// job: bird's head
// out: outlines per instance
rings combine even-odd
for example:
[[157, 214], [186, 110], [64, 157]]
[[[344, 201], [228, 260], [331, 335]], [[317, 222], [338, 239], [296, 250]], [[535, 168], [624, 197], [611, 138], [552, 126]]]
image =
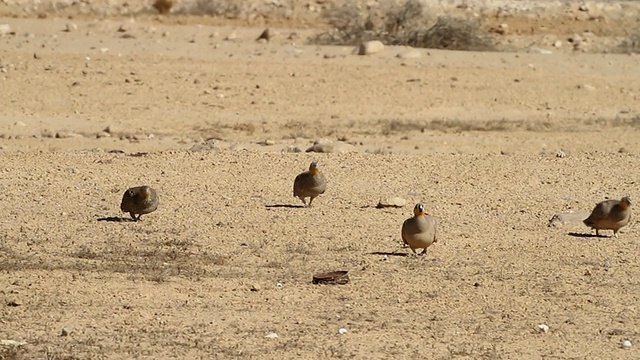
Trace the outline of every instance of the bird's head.
[[622, 208], [625, 209], [630, 206], [631, 206], [631, 201], [629, 197], [627, 196], [626, 196], [622, 198], [620, 202]]
[[414, 216], [419, 217], [419, 216], [423, 216], [425, 213], [424, 205], [421, 203], [419, 203], [415, 205], [414, 210]]
[[309, 167], [309, 173], [314, 176], [320, 173], [320, 171], [318, 167], [318, 164], [315, 160], [313, 163], [312, 161]]
[[139, 195], [142, 200], [147, 200], [150, 196], [151, 198], [151, 188], [148, 186], [142, 186], [140, 190]]

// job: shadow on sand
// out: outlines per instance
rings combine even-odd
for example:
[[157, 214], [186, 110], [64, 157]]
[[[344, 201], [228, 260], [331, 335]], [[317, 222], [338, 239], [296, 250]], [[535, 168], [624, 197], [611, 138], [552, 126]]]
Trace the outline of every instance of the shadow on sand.
[[374, 255], [380, 255], [404, 257], [409, 256], [409, 254], [408, 253], [394, 252], [388, 252], [376, 251], [369, 254]]
[[609, 236], [601, 235], [597, 235], [590, 233], [583, 233], [569, 232], [568, 235], [573, 237], [586, 238], [609, 238]]
[[267, 208], [304, 208], [304, 206], [302, 205], [283, 204], [282, 204], [268, 204], [264, 206]]
[[130, 218], [113, 216], [114, 217], [102, 217], [97, 219], [97, 221], [116, 222], [134, 222], [136, 221]]

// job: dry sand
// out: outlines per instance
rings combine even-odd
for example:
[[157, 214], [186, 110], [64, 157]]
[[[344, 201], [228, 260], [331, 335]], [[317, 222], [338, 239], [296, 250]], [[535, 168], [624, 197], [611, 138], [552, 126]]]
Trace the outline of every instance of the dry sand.
[[[349, 358], [495, 359], [638, 358], [636, 344], [640, 345], [638, 230], [633, 222], [621, 230], [619, 238], [597, 238], [581, 223], [547, 228], [548, 219], [561, 210], [587, 211], [604, 198], [639, 197], [640, 57], [559, 49], [548, 55], [525, 52], [495, 53], [418, 50], [419, 58], [396, 58], [408, 49], [394, 46], [372, 56], [353, 56], [351, 47], [305, 45], [314, 28], [280, 28], [271, 43], [254, 42], [264, 27], [240, 27], [234, 22], [214, 24], [197, 17], [142, 17], [134, 21], [119, 17], [34, 18], [24, 15], [4, 19], [17, 33], [0, 37], [0, 147], [0, 340], [26, 341], [20, 348], [0, 345], [1, 359], [262, 358]], [[429, 214], [440, 218], [441, 238], [424, 257], [412, 257], [400, 240], [400, 227], [416, 202], [425, 202]], [[108, 220], [122, 216], [118, 205], [126, 187], [148, 183], [160, 194], [160, 209], [137, 222]], [[316, 159], [329, 180], [329, 190], [306, 209], [292, 194], [292, 179]], [[351, 281], [348, 285], [322, 286], [310, 284], [314, 272], [348, 269]], [[345, 153], [304, 153], [318, 137], [342, 142]], [[404, 208], [376, 209], [375, 205], [382, 196], [400, 196], [409, 202]], [[202, 142], [211, 151], [188, 151]], [[627, 350], [620, 347], [626, 338], [634, 345]]]

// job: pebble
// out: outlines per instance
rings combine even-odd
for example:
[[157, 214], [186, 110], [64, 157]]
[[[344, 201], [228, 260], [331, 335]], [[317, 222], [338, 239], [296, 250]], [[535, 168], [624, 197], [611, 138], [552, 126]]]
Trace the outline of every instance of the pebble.
[[405, 199], [398, 197], [384, 197], [379, 199], [379, 201], [377, 205], [377, 208], [384, 208], [391, 207], [400, 208], [406, 205], [407, 201]]
[[545, 324], [538, 324], [537, 326], [537, 330], [540, 332], [547, 333], [549, 330], [549, 326]]
[[23, 346], [27, 344], [27, 342], [21, 341], [9, 340], [4, 339], [0, 340], [0, 345], [7, 346], [12, 346], [16, 347], [19, 346]]
[[210, 151], [219, 152], [223, 150], [216, 140], [212, 139], [211, 140], [207, 140], [199, 143], [194, 144], [189, 150], [192, 151]]
[[623, 340], [625, 341], [622, 341], [621, 346], [624, 348], [630, 348], [632, 345], [631, 341], [627, 340]]
[[73, 132], [59, 131], [55, 133], [55, 138], [59, 139], [72, 138], [78, 138], [83, 136], [81, 135]]
[[66, 24], [64, 32], [70, 32], [74, 31], [78, 29], [77, 25], [73, 23], [69, 23], [67, 24]]
[[346, 334], [349, 331], [345, 328], [340, 328], [338, 331], [339, 334], [342, 335]]
[[261, 290], [261, 287], [259, 285], [255, 284], [254, 284], [250, 286], [250, 291], [255, 292], [257, 292]]
[[381, 41], [375, 40], [370, 41], [362, 42], [359, 46], [357, 50], [357, 54], [360, 55], [369, 55], [373, 54], [378, 53], [384, 50], [384, 45]]
[[353, 145], [342, 142], [334, 142], [330, 140], [326, 139], [317, 139], [312, 146], [306, 149], [306, 152], [329, 153], [343, 153], [356, 152], [357, 150]]
[[236, 32], [233, 32], [231, 33], [225, 37], [225, 40], [229, 41], [237, 39], [237, 37], [238, 37]]
[[580, 223], [585, 219], [591, 214], [588, 212], [580, 211], [574, 212], [576, 211], [569, 211], [561, 212], [554, 215], [549, 221], [548, 226], [551, 227], [558, 227], [570, 223]]
[[397, 54], [396, 57], [402, 59], [410, 59], [419, 58], [422, 56], [420, 51], [416, 49], [412, 49], [404, 51], [403, 51]]
[[9, 24], [0, 24], [0, 36], [8, 35], [11, 34], [15, 34]]
[[71, 334], [74, 330], [73, 328], [68, 327], [64, 327], [61, 332], [61, 336], [67, 336]]
[[278, 338], [278, 335], [275, 333], [270, 333], [265, 336], [267, 338], [274, 339]]

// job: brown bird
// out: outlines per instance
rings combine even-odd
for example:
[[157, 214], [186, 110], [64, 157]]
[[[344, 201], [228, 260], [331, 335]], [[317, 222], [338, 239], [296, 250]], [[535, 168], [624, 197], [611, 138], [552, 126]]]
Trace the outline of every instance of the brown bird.
[[[325, 192], [327, 187], [324, 174], [320, 172], [317, 162], [313, 161], [310, 165], [308, 170], [296, 176], [293, 187], [293, 196], [301, 199], [306, 207], [310, 207], [314, 198]], [[305, 200], [306, 196], [310, 198], [308, 205]]]
[[424, 204], [419, 203], [414, 206], [414, 216], [405, 220], [402, 226], [402, 231], [401, 231], [403, 242], [409, 246], [413, 252], [413, 253], [417, 255], [416, 249], [425, 249], [419, 254], [422, 255], [426, 254], [428, 247], [438, 241], [438, 232], [436, 218], [425, 214]]
[[631, 201], [629, 197], [625, 196], [620, 200], [607, 200], [597, 204], [588, 218], [583, 221], [585, 225], [590, 227], [596, 230], [596, 235], [599, 236], [599, 230], [613, 230], [615, 237], [619, 237], [617, 233], [619, 229], [625, 226], [629, 223], [631, 215]]
[[121, 207], [122, 212], [129, 212], [134, 221], [140, 220], [141, 215], [150, 213], [154, 211], [158, 208], [159, 202], [158, 196], [155, 190], [148, 186], [140, 186], [127, 189], [124, 193], [122, 198]]

